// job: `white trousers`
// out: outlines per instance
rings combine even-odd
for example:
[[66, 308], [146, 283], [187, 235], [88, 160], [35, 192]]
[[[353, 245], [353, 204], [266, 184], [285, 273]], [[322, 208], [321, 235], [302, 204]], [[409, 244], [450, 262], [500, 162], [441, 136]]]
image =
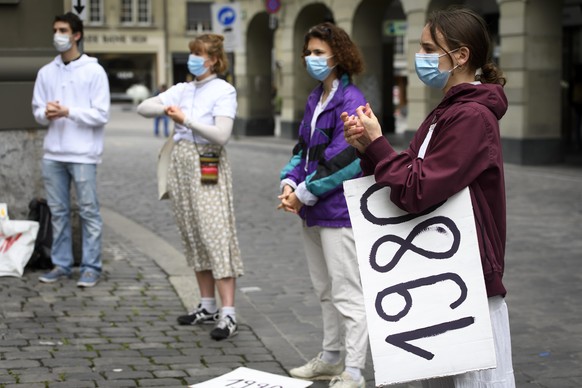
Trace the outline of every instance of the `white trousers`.
[[311, 280], [322, 309], [323, 329], [323, 338], [322, 349], [329, 351], [341, 351], [345, 347], [345, 366], [364, 369], [368, 342], [368, 335], [363, 294], [360, 278], [353, 233], [351, 228], [308, 227], [304, 225], [302, 229], [304, 244]]
[[469, 372], [458, 375], [422, 381], [423, 388], [515, 388], [515, 383], [512, 362], [510, 330], [508, 314], [508, 309], [505, 300], [500, 296], [488, 298], [494, 343], [497, 367], [493, 369]]

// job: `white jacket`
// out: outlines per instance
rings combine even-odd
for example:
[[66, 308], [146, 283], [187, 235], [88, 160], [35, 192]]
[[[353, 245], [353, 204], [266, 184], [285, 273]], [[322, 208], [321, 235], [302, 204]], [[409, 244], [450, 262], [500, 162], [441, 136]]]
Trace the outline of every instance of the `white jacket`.
[[[32, 102], [32, 108], [35, 119], [40, 125], [48, 125], [48, 131], [44, 140], [44, 158], [57, 161], [75, 163], [96, 164], [100, 163], [103, 150], [104, 127], [109, 118], [110, 96], [108, 79], [105, 71], [95, 58], [83, 54], [80, 58], [65, 65], [60, 55], [39, 70], [35, 83]], [[46, 103], [56, 101], [69, 109], [69, 116], [49, 121], [45, 115]]]

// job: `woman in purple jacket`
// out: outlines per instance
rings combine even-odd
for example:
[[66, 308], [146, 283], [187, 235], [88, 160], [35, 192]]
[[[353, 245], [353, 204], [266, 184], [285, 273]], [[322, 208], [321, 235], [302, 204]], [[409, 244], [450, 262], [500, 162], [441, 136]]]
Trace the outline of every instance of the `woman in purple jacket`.
[[434, 12], [429, 18], [420, 38], [420, 49], [415, 58], [416, 74], [425, 85], [443, 90], [444, 98], [420, 126], [407, 150], [398, 154], [382, 135], [379, 122], [368, 105], [357, 108], [357, 116], [342, 113], [346, 140], [358, 150], [364, 175], [374, 175], [377, 182], [391, 188], [390, 201], [409, 213], [419, 213], [445, 200], [468, 186], [470, 191], [476, 224], [484, 278], [487, 292], [498, 368], [466, 373], [446, 378], [433, 379], [423, 382], [424, 387], [486, 388], [515, 388], [512, 361], [508, 313], [504, 298], [506, 291], [502, 282], [506, 234], [506, 207], [503, 163], [498, 120], [505, 114], [508, 104], [503, 90], [506, 80], [490, 58], [491, 46], [486, 24], [478, 14], [463, 8], [452, 8]]
[[[293, 377], [311, 380], [332, 380], [330, 386], [337, 388], [362, 388], [366, 385], [361, 371], [365, 366], [368, 338], [363, 298], [353, 234], [343, 190], [343, 181], [361, 176], [358, 158], [354, 149], [347, 144], [343, 135], [343, 123], [339, 115], [345, 111], [355, 113], [355, 109], [366, 102], [360, 90], [351, 83], [351, 76], [363, 71], [363, 63], [359, 51], [345, 31], [330, 23], [324, 23], [311, 28], [305, 36], [303, 51], [303, 59], [308, 73], [321, 83], [309, 95], [299, 133], [299, 140], [291, 159], [281, 172], [281, 191], [279, 208], [299, 215], [302, 220], [302, 232], [310, 275], [322, 308], [323, 330], [322, 352], [303, 366], [289, 370]], [[341, 353], [345, 342], [345, 364]]]

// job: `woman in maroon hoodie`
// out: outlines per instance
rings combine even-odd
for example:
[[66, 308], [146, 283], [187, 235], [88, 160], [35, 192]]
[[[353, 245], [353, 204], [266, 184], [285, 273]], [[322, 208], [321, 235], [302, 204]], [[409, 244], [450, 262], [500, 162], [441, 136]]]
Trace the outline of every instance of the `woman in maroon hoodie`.
[[498, 120], [505, 114], [508, 104], [503, 89], [506, 81], [501, 72], [491, 60], [491, 46], [486, 24], [478, 14], [462, 7], [432, 12], [422, 32], [419, 50], [415, 57], [416, 73], [427, 86], [443, 90], [444, 97], [437, 107], [424, 120], [407, 149], [399, 154], [382, 135], [381, 127], [369, 105], [357, 109], [357, 115], [342, 114], [345, 139], [358, 150], [364, 175], [374, 175], [377, 182], [391, 188], [390, 200], [408, 213], [418, 213], [440, 203], [468, 186], [470, 190], [478, 234], [479, 245], [496, 348], [497, 368], [424, 381], [423, 387], [494, 387], [498, 388], [515, 387], [511, 355], [511, 346], [508, 313], [504, 298], [506, 291], [502, 282], [506, 233], [506, 207], [503, 162]]

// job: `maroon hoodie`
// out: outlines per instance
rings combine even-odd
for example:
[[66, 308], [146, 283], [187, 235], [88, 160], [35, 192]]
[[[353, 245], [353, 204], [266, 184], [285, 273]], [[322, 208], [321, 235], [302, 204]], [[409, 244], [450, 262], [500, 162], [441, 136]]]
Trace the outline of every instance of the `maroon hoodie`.
[[[462, 83], [451, 88], [437, 107], [429, 114], [416, 133], [407, 150], [398, 154], [384, 137], [380, 137], [368, 146], [364, 154], [359, 154], [364, 175], [374, 174], [376, 181], [391, 188], [390, 200], [397, 206], [410, 213], [419, 213], [445, 200], [468, 186], [470, 190], [475, 218], [484, 277], [488, 296], [505, 295], [506, 291], [502, 282], [506, 234], [506, 204], [503, 163], [498, 120], [506, 113], [508, 105], [502, 86], [495, 84], [480, 84]], [[436, 123], [424, 159], [416, 157], [432, 123]]]

